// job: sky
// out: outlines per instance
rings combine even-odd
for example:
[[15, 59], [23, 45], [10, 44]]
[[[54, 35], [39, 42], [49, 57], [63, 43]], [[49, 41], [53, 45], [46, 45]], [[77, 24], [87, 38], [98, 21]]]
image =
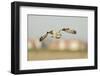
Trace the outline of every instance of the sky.
[[28, 32], [28, 38], [39, 38], [48, 31], [52, 30], [59, 31], [60, 29], [68, 27], [76, 30], [77, 32], [77, 34], [76, 35], [67, 33], [65, 33], [63, 31], [62, 36], [61, 38], [64, 39], [79, 39], [85, 41], [87, 41], [88, 37], [87, 39], [88, 35], [88, 17], [73, 16], [57, 16], [53, 15], [55, 16], [51, 15], [40, 15], [32, 14], [28, 14], [27, 17], [28, 25], [27, 23], [28, 30], [27, 28]]

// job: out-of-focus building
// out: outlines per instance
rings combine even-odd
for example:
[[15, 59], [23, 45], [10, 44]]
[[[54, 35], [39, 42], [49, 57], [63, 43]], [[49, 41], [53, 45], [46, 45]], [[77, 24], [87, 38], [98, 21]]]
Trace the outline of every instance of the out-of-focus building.
[[49, 44], [48, 48], [51, 49], [56, 49], [63, 50], [67, 49], [67, 44], [68, 46], [67, 40], [54, 40]]
[[44, 39], [41, 43], [42, 44], [41, 47], [44, 48], [48, 48], [48, 46], [51, 42], [52, 40], [48, 38]]
[[38, 39], [34, 38], [30, 39], [28, 39], [28, 49], [41, 48], [41, 43]]
[[28, 49], [32, 49], [36, 48], [34, 49], [46, 48], [48, 52], [49, 49], [49, 51], [52, 50], [65, 51], [87, 51], [88, 47], [87, 43], [83, 41], [76, 39], [69, 39], [63, 40], [59, 39], [51, 40], [47, 39], [41, 42], [40, 43], [39, 39], [33, 38], [32, 39], [28, 39]]
[[65, 50], [68, 51], [83, 51], [87, 50], [87, 43], [80, 40], [71, 39], [73, 40], [70, 39], [68, 40], [54, 40], [49, 44], [48, 48], [51, 49]]
[[88, 47], [86, 42], [80, 40], [76, 40], [72, 39], [74, 40], [69, 40], [68, 49], [71, 51], [86, 51]]

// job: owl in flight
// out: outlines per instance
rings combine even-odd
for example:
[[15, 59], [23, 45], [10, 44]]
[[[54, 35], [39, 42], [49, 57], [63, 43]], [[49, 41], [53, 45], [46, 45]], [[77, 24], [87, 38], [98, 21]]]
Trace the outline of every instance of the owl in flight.
[[76, 30], [75, 30], [68, 28], [62, 28], [62, 29], [56, 32], [57, 31], [52, 30], [47, 32], [42, 36], [40, 37], [39, 41], [43, 41], [46, 37], [47, 38], [48, 35], [50, 34], [52, 38], [59, 39], [60, 39], [62, 35], [61, 32], [66, 32], [72, 34], [76, 34], [77, 33]]

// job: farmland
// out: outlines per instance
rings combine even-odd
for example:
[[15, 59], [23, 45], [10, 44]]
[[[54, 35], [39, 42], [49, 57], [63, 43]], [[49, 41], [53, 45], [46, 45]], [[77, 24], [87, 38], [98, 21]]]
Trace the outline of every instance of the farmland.
[[56, 50], [58, 49], [54, 50], [40, 49], [36, 49], [34, 50], [28, 50], [28, 61], [37, 60], [48, 60], [61, 59], [81, 59], [88, 58], [88, 54], [86, 50], [82, 51], [81, 50], [77, 51], [72, 51], [64, 50], [60, 51], [62, 50]]

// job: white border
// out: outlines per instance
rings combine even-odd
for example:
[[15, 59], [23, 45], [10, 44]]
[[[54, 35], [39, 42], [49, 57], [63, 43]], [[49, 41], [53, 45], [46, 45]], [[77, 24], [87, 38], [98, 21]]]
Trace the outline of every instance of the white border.
[[[34, 7], [20, 7], [20, 70], [38, 69], [51, 68], [69, 67], [82, 66], [93, 66], [94, 64], [94, 11], [86, 10], [81, 10], [65, 9], [60, 9], [50, 8]], [[77, 59], [65, 60], [67, 59], [60, 60], [56, 60], [40, 61], [27, 61], [27, 14], [33, 14], [48, 15], [55, 15], [70, 16], [87, 16], [88, 18], [88, 59]]]

